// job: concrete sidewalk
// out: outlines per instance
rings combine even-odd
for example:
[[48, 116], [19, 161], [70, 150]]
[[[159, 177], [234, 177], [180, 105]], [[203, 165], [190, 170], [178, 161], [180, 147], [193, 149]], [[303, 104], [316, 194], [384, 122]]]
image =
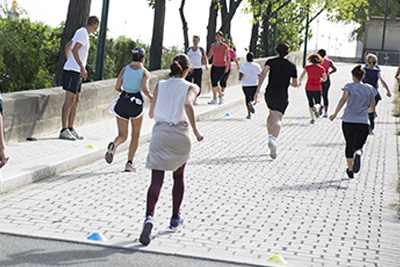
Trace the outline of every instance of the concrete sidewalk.
[[[6, 149], [10, 159], [6, 166], [0, 170], [0, 174], [2, 178], [0, 192], [4, 193], [22, 186], [87, 164], [104, 157], [108, 143], [114, 139], [117, 133], [117, 129], [115, 117], [110, 114], [110, 119], [90, 124], [76, 129], [86, 139], [74, 141], [60, 140], [57, 132], [53, 135], [35, 138], [37, 141], [26, 141], [7, 145]], [[211, 94], [199, 96], [198, 103], [195, 107], [196, 117], [197, 121], [201, 121], [221, 112], [229, 111], [233, 107], [244, 102], [244, 96], [241, 90], [241, 86], [234, 86], [227, 89], [224, 105], [208, 105], [207, 103], [212, 98]], [[153, 124], [154, 121], [148, 117], [148, 106], [145, 111], [141, 134], [140, 143], [143, 144], [149, 141]], [[129, 139], [118, 148], [118, 154], [123, 154], [129, 145]]]

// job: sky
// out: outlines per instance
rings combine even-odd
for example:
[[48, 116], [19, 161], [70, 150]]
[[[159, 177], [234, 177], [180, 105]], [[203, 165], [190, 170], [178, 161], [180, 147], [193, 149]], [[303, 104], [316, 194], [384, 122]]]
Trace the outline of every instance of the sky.
[[[152, 35], [154, 10], [149, 7], [146, 0], [110, 0], [109, 9], [107, 38], [114, 38], [124, 35], [135, 40], [139, 40], [150, 45]], [[348, 26], [341, 24], [333, 24], [326, 21], [325, 14], [321, 14], [319, 21], [315, 20], [311, 25], [314, 35], [313, 39], [309, 41], [308, 48], [323, 48], [327, 50], [328, 55], [353, 57], [355, 54], [356, 43], [347, 41], [353, 26]], [[61, 22], [66, 20], [68, 10], [69, 0], [17, 0], [20, 6], [27, 11], [32, 21], [40, 21], [54, 27], [59, 26]], [[187, 0], [184, 10], [189, 30], [189, 37], [196, 34], [201, 36], [200, 46], [206, 46], [206, 41], [209, 6], [210, 1], [200, 0]], [[164, 47], [178, 46], [180, 48], [184, 48], [182, 25], [179, 13], [179, 9], [181, 1], [177, 0], [166, 0], [166, 11], [164, 37]], [[243, 1], [236, 13], [231, 24], [231, 32], [233, 41], [235, 42], [238, 56], [244, 57], [250, 40], [252, 14], [246, 14], [242, 11], [244, 6], [247, 5], [247, 1]], [[91, 15], [95, 15], [101, 18], [103, 0], [92, 0]], [[218, 22], [220, 27], [220, 16]], [[8, 0], [9, 4], [13, 1]]]

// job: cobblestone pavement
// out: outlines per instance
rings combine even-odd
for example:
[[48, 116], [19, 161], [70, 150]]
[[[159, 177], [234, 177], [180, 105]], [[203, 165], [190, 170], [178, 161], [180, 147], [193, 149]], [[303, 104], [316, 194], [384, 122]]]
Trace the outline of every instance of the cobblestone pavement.
[[[244, 106], [233, 108], [227, 116], [223, 114], [199, 123], [199, 127], [205, 136], [204, 142], [194, 142], [191, 156], [186, 169], [186, 189], [182, 210], [186, 220], [182, 228], [176, 232], [171, 232], [167, 228], [171, 214], [171, 199], [172, 179], [168, 179], [171, 175], [167, 173], [156, 211], [152, 243], [147, 247], [141, 246], [138, 240], [144, 218], [146, 193], [150, 180], [150, 171], [144, 168], [149, 144], [142, 145], [138, 150], [136, 159], [137, 173], [125, 173], [121, 171], [125, 162], [125, 152], [117, 154], [115, 162], [111, 165], [99, 161], [63, 174], [0, 196], [0, 230], [5, 232], [83, 242], [90, 242], [85, 237], [94, 232], [101, 232], [108, 240], [101, 244], [125, 248], [259, 265], [271, 265], [266, 260], [276, 253], [284, 257], [293, 266], [400, 266], [400, 224], [397, 214], [399, 196], [396, 190], [398, 179], [397, 162], [397, 143], [395, 118], [391, 116], [393, 107], [392, 100], [384, 96], [377, 109], [378, 116], [375, 135], [369, 137], [365, 146], [361, 169], [354, 179], [348, 179], [345, 174], [344, 141], [341, 130], [341, 119], [331, 122], [321, 117], [311, 126], [305, 94], [302, 89], [290, 89], [290, 103], [283, 121], [283, 128], [278, 140], [278, 158], [272, 161], [268, 155], [265, 121], [267, 112], [264, 103], [256, 105], [256, 113], [252, 120], [247, 120]], [[351, 65], [338, 64], [340, 72], [332, 76], [332, 86], [330, 91], [331, 111], [335, 108], [341, 93], [340, 87], [350, 80]], [[395, 69], [382, 67], [387, 77], [393, 77]]]

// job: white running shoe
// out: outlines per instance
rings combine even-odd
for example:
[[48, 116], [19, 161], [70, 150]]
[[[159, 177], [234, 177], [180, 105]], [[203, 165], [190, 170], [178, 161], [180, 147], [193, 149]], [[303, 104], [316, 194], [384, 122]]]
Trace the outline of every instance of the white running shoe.
[[218, 103], [216, 99], [212, 99], [209, 103], [208, 101], [208, 104], [213, 105], [217, 104]]
[[277, 157], [277, 150], [276, 141], [272, 140], [269, 140], [268, 142], [268, 146], [270, 150], [270, 156], [273, 160], [274, 159]]
[[223, 104], [224, 102], [224, 98], [223, 97], [219, 97], [219, 105]]

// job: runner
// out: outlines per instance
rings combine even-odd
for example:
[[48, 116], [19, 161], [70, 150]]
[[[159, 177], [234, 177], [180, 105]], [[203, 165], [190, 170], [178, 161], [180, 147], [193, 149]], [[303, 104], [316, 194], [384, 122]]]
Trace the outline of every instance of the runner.
[[368, 111], [370, 106], [373, 110], [375, 106], [375, 97], [377, 94], [376, 90], [370, 84], [362, 84], [361, 82], [365, 75], [365, 72], [359, 64], [352, 71], [352, 75], [353, 83], [346, 84], [343, 89], [343, 94], [337, 105], [335, 112], [328, 118], [332, 121], [336, 118], [339, 112], [346, 102], [347, 104], [343, 116], [342, 128], [346, 144], [345, 154], [348, 167], [346, 171], [349, 178], [354, 178], [354, 173], [358, 173], [360, 169], [362, 150], [368, 135], [369, 130], [368, 127]]
[[4, 134], [3, 114], [3, 100], [0, 92], [0, 168], [1, 168], [8, 162], [9, 158], [8, 154], [6, 152], [6, 148]]
[[303, 79], [306, 73], [308, 77], [307, 82], [305, 87], [309, 105], [309, 110], [311, 117], [310, 123], [313, 124], [315, 123], [314, 115], [317, 119], [322, 114], [322, 110], [320, 110], [321, 104], [321, 95], [322, 87], [321, 82], [325, 82], [327, 80], [327, 76], [324, 68], [320, 65], [323, 61], [323, 59], [320, 55], [316, 54], [311, 54], [307, 59], [311, 64], [306, 66], [303, 71], [300, 77], [300, 86]]
[[[222, 80], [225, 72], [226, 74], [229, 70], [228, 62], [230, 61], [229, 50], [228, 46], [223, 42], [224, 40], [223, 34], [220, 30], [215, 36], [216, 42], [210, 45], [211, 49], [207, 59], [211, 59], [213, 56], [213, 62], [210, 75], [211, 76], [213, 99], [207, 104], [223, 104], [223, 96], [221, 86], [223, 84]], [[217, 100], [217, 95], [219, 98], [219, 103]]]
[[[197, 96], [198, 97], [201, 93], [202, 74], [203, 72], [202, 68], [203, 62], [201, 61], [204, 61], [205, 65], [205, 69], [208, 70], [207, 59], [207, 57], [204, 48], [198, 46], [199, 42], [200, 42], [200, 38], [198, 35], [194, 35], [193, 38], [193, 47], [188, 48], [186, 53], [188, 56], [193, 69], [192, 72], [188, 73], [187, 77], [186, 78], [187, 81], [192, 82], [199, 86], [200, 90]], [[196, 97], [194, 104], [195, 106], [197, 103], [197, 99]]]
[[[288, 105], [288, 89], [289, 85], [296, 87], [298, 86], [296, 65], [285, 58], [285, 57], [289, 52], [289, 47], [285, 42], [280, 42], [275, 49], [279, 56], [269, 60], [265, 64], [264, 68], [259, 78], [257, 89], [254, 98], [254, 103], [257, 103], [257, 99], [262, 85], [269, 71], [269, 79], [265, 94], [265, 99], [267, 106], [269, 109], [269, 114], [267, 120], [268, 142], [268, 146], [270, 150], [270, 157], [274, 160], [277, 156], [277, 139], [281, 129], [281, 122], [286, 109]], [[292, 78], [292, 83], [290, 82]]]
[[79, 135], [73, 127], [78, 105], [80, 98], [82, 80], [86, 80], [87, 76], [87, 72], [85, 68], [89, 51], [90, 44], [89, 39], [89, 34], [94, 33], [97, 29], [99, 25], [99, 19], [95, 16], [91, 16], [88, 20], [86, 27], [82, 27], [76, 31], [72, 39], [65, 46], [65, 51], [67, 60], [63, 69], [63, 89], [65, 90], [66, 94], [65, 100], [62, 109], [62, 117], [61, 115], [62, 127], [59, 137], [60, 139], [71, 140], [79, 140], [83, 139], [83, 136]]
[[326, 71], [327, 79], [326, 81], [321, 83], [322, 87], [322, 95], [324, 104], [323, 108], [321, 105], [319, 112], [322, 113], [322, 109], [324, 109], [324, 113], [323, 117], [326, 118], [328, 117], [328, 107], [329, 105], [328, 92], [331, 84], [330, 79], [330, 74], [331, 74], [337, 71], [337, 69], [331, 60], [325, 58], [326, 54], [326, 52], [324, 49], [320, 49], [317, 53], [322, 57], [324, 61], [323, 61], [322, 65]]
[[112, 163], [117, 147], [127, 140], [128, 134], [129, 122], [131, 122], [132, 131], [131, 134], [131, 140], [128, 153], [128, 160], [125, 166], [125, 171], [131, 172], [136, 170], [133, 162], [136, 151], [138, 147], [141, 128], [143, 120], [144, 99], [143, 98], [142, 92], [151, 100], [153, 98], [149, 91], [148, 86], [150, 74], [143, 66], [145, 59], [145, 53], [144, 49], [140, 47], [137, 47], [132, 50], [132, 63], [122, 69], [118, 77], [115, 89], [116, 90], [121, 93], [115, 105], [110, 108], [110, 111], [115, 114], [118, 128], [118, 135], [114, 140], [108, 144], [108, 149], [105, 155], [105, 159], [107, 163]]
[[370, 129], [369, 133], [373, 135], [374, 133], [373, 131], [375, 127], [375, 118], [377, 115], [375, 111], [375, 108], [378, 103], [382, 98], [378, 90], [379, 86], [378, 81], [380, 81], [387, 92], [387, 96], [391, 98], [391, 93], [387, 84], [381, 73], [380, 69], [376, 67], [377, 59], [377, 57], [373, 54], [368, 54], [367, 57], [367, 61], [368, 65], [364, 68], [365, 72], [365, 76], [361, 82], [366, 83], [371, 85], [376, 89], [377, 93], [377, 94], [375, 98], [375, 107], [371, 107], [368, 113], [368, 115], [370, 123]]
[[224, 74], [221, 80], [221, 89], [223, 97], [225, 95], [225, 91], [227, 86], [227, 82], [231, 72], [231, 64], [232, 60], [234, 61], [237, 66], [238, 71], [240, 67], [238, 61], [236, 57], [236, 54], [234, 50], [230, 48], [231, 46], [231, 41], [228, 39], [226, 39], [225, 42], [227, 45], [229, 49], [229, 53], [230, 59], [228, 65], [229, 69], [228, 72], [224, 73]]
[[159, 82], [154, 91], [154, 98], [150, 106], [149, 117], [155, 119], [155, 124], [153, 128], [147, 160], [146, 167], [152, 170], [152, 177], [151, 184], [148, 190], [147, 197], [146, 219], [145, 219], [142, 232], [139, 241], [144, 245], [148, 245], [151, 240], [151, 231], [153, 227], [153, 218], [156, 204], [158, 200], [161, 188], [163, 183], [165, 171], [172, 170], [174, 182], [172, 193], [173, 205], [172, 216], [170, 222], [170, 228], [175, 229], [184, 222], [184, 218], [180, 212], [180, 206], [183, 199], [184, 189], [184, 172], [186, 163], [189, 157], [191, 146], [191, 141], [189, 135], [188, 119], [198, 142], [204, 138], [197, 128], [193, 106], [193, 102], [199, 91], [199, 87], [184, 80], [189, 70], [190, 66], [189, 58], [184, 54], [179, 54], [174, 58], [170, 68], [170, 79]]
[[246, 107], [248, 112], [247, 119], [251, 119], [251, 113], [255, 113], [255, 110], [252, 104], [257, 88], [259, 75], [261, 74], [261, 68], [258, 64], [253, 62], [254, 56], [253, 52], [249, 52], [246, 56], [247, 62], [240, 66], [239, 71], [239, 78], [242, 82], [242, 88], [245, 95]]

